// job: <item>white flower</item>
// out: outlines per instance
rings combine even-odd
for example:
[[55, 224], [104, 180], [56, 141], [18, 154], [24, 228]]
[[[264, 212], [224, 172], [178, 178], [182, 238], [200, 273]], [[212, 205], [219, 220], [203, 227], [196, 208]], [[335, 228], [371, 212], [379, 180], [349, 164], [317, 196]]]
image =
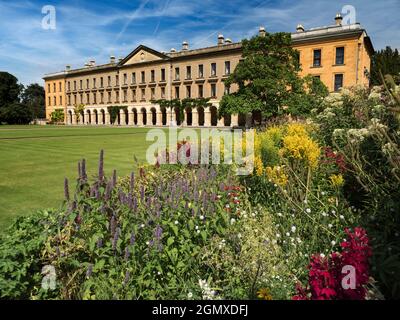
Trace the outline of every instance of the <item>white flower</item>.
[[328, 224], [328, 227], [331, 228], [334, 226], [332, 224]]
[[327, 213], [326, 212], [322, 212], [322, 216], [326, 217], [327, 215]]
[[161, 275], [161, 272], [157, 272], [158, 275]]
[[311, 209], [309, 208], [307, 208], [306, 211], [307, 213], [311, 213]]
[[204, 216], [202, 215], [198, 218], [200, 218], [200, 220], [204, 220]]
[[198, 235], [200, 232], [200, 230], [197, 230]]
[[180, 224], [179, 223], [176, 219], [175, 224], [176, 225]]
[[144, 228], [146, 226], [143, 224], [141, 224], [141, 228]]
[[191, 292], [189, 292], [188, 295], [188, 299], [191, 299], [193, 297], [193, 293]]
[[281, 236], [278, 232], [276, 235], [277, 238], [280, 238]]
[[326, 193], [323, 191], [321, 193], [322, 196], [325, 196]]
[[331, 211], [332, 214], [336, 214], [336, 211], [334, 210]]
[[320, 256], [321, 258], [325, 258], [325, 254], [321, 253]]
[[150, 242], [148, 241], [147, 240], [146, 245], [149, 245]]
[[290, 234], [289, 231], [288, 233], [287, 231], [286, 236], [288, 236], [289, 238]]
[[340, 219], [342, 219], [343, 221], [344, 217], [343, 215], [342, 215], [340, 215]]
[[305, 199], [303, 202], [306, 204], [309, 202]]
[[197, 226], [195, 226], [195, 229], [198, 230], [200, 228]]
[[335, 241], [331, 241], [331, 245], [334, 246], [336, 245], [336, 242]]
[[294, 233], [296, 232], [296, 227], [294, 226], [291, 227], [291, 232]]
[[236, 221], [233, 217], [230, 221], [231, 224], [234, 224]]
[[282, 217], [282, 213], [278, 212], [280, 213], [276, 214], [280, 217]]

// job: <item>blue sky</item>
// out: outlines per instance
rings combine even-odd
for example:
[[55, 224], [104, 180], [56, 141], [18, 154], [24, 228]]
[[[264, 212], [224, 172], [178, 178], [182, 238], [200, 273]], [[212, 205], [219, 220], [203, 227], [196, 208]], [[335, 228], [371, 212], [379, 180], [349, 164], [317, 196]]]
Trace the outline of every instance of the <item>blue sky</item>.
[[[295, 30], [297, 24], [301, 23], [307, 28], [329, 25], [333, 24], [333, 19], [336, 13], [341, 11], [344, 5], [353, 5], [356, 10], [356, 18], [367, 30], [377, 50], [387, 45], [400, 48], [400, 0], [320, 0], [248, 0], [244, 1], [234, 0], [221, 1], [213, 0], [151, 0], [131, 1], [125, 0], [103, 1], [58, 1], [0, 0], [0, 71], [7, 71], [13, 74], [25, 85], [34, 82], [43, 83], [42, 76], [46, 73], [61, 71], [69, 63], [73, 68], [83, 66], [85, 62], [95, 59], [98, 64], [108, 62], [110, 54], [123, 58], [138, 45], [143, 44], [161, 51], [168, 51], [173, 47], [180, 50], [182, 41], [188, 41], [191, 49], [215, 44], [219, 32], [235, 41], [256, 34], [259, 26], [263, 25], [270, 32], [284, 31], [291, 32]], [[46, 30], [42, 29], [42, 9], [43, 5], [53, 5], [56, 10], [56, 30]]]

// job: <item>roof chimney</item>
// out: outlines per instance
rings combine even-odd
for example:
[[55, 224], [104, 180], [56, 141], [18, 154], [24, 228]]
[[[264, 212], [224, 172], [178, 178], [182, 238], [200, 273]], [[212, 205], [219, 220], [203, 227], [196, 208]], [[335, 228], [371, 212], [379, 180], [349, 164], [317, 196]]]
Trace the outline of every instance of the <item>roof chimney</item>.
[[266, 33], [265, 27], [261, 26], [259, 28], [259, 36], [264, 37], [265, 37]]
[[86, 62], [84, 66], [86, 68], [90, 67], [90, 63], [88, 62]]
[[182, 51], [186, 51], [189, 50], [189, 46], [188, 42], [184, 41], [182, 44]]
[[124, 59], [121, 57], [120, 57], [118, 58], [118, 62], [120, 62]]
[[89, 65], [93, 67], [94, 65], [95, 67], [96, 62], [95, 64], [95, 60], [90, 60], [90, 61]]
[[223, 45], [224, 43], [224, 36], [221, 34], [219, 34], [218, 37], [218, 45]]
[[115, 63], [115, 58], [116, 60], [115, 56], [110, 56], [110, 63], [113, 64]]
[[337, 13], [335, 19], [336, 25], [340, 26], [341, 24], [342, 26], [342, 22], [343, 18], [340, 13]]
[[176, 53], [176, 49], [175, 48], [171, 48], [170, 52], [172, 53]]
[[71, 66], [70, 65], [66, 65], [65, 69], [66, 71], [70, 71], [71, 70]]
[[304, 32], [305, 30], [303, 25], [302, 24], [298, 24], [296, 30], [298, 32]]
[[232, 40], [230, 38], [226, 38], [225, 40], [225, 44], [232, 44]]

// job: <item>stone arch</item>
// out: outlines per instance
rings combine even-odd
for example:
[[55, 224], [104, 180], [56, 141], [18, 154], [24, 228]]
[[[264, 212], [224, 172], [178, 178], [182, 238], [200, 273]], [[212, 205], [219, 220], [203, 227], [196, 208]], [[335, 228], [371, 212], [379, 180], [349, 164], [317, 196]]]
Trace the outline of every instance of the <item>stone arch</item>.
[[162, 118], [162, 124], [164, 127], [167, 123], [167, 111], [165, 107], [161, 107], [160, 110], [160, 111], [162, 115], [161, 120]]
[[132, 108], [131, 111], [133, 114], [133, 124], [136, 125], [138, 124], [138, 112], [136, 108]]
[[199, 107], [197, 108], [198, 118], [198, 122], [199, 126], [204, 126], [205, 120], [205, 112], [203, 107]]
[[211, 116], [211, 126], [217, 126], [218, 122], [218, 112], [216, 107], [215, 106], [211, 106], [210, 108]]
[[86, 112], [82, 111], [80, 113], [80, 122], [81, 124], [85, 124], [85, 119], [86, 121], [85, 117], [85, 113]]
[[246, 125], [246, 114], [240, 113], [239, 112], [238, 119], [238, 126], [241, 127], [245, 127]]
[[255, 111], [257, 110], [253, 111], [252, 112], [252, 124], [255, 125], [261, 125], [262, 121], [262, 115], [261, 111]]
[[93, 112], [93, 120], [94, 124], [97, 124], [95, 125], [99, 124], [99, 120], [98, 113], [97, 109], [94, 109]]
[[72, 124], [73, 122], [73, 115], [71, 110], [69, 110], [68, 113], [68, 124]]
[[125, 115], [124, 120], [125, 123], [122, 123], [122, 125], [128, 125], [129, 117], [129, 113], [127, 108], [123, 108], [125, 109], [122, 109], [122, 111], [124, 114]]
[[149, 119], [150, 121], [149, 125], [154, 125], [154, 127], [157, 123], [157, 111], [155, 107], [153, 107], [150, 109], [151, 115], [151, 119]]
[[147, 113], [145, 108], [143, 108], [145, 107], [141, 108], [141, 112], [142, 122], [143, 125], [147, 125]]
[[175, 106], [174, 110], [176, 122], [177, 125], [181, 125], [183, 119], [181, 119], [181, 116], [178, 108], [176, 107]]
[[105, 111], [104, 109], [100, 109], [98, 113], [99, 113], [100, 116], [101, 114], [100, 119], [101, 119], [100, 124], [104, 125], [105, 123]]
[[227, 127], [231, 125], [231, 116], [230, 114], [226, 114], [223, 118], [224, 122], [223, 121], [224, 125], [225, 126]]
[[86, 124], [92, 124], [92, 115], [91, 110], [88, 109], [86, 112], [87, 114]]
[[185, 113], [186, 125], [188, 126], [192, 126], [193, 124], [193, 117], [192, 108], [190, 107], [186, 107], [185, 109]]

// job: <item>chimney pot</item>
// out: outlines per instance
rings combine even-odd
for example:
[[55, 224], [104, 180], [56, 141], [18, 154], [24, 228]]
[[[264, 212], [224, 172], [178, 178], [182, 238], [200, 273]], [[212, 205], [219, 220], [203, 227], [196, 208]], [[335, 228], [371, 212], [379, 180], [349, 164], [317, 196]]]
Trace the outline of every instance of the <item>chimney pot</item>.
[[95, 67], [95, 60], [90, 60], [89, 65], [93, 67], [94, 65]]
[[232, 44], [232, 40], [230, 38], [226, 38], [225, 40], [225, 44]]
[[66, 71], [70, 71], [71, 67], [70, 65], [67, 65], [65, 69]]
[[189, 45], [188, 42], [184, 41], [182, 44], [182, 51], [187, 51], [189, 49]]
[[259, 28], [259, 36], [263, 37], [267, 34], [266, 33], [265, 27], [261, 26]]
[[305, 30], [303, 25], [302, 24], [298, 24], [296, 30], [298, 32], [304, 32]]
[[218, 45], [223, 45], [224, 41], [224, 36], [221, 34], [219, 34], [218, 37]]
[[339, 13], [337, 13], [335, 17], [336, 26], [337, 25], [339, 26], [342, 25], [342, 21], [343, 19], [342, 15]]
[[114, 64], [115, 62], [115, 56], [110, 56], [110, 63]]
[[176, 51], [176, 49], [175, 48], [171, 48], [170, 52], [173, 53], [177, 52]]

